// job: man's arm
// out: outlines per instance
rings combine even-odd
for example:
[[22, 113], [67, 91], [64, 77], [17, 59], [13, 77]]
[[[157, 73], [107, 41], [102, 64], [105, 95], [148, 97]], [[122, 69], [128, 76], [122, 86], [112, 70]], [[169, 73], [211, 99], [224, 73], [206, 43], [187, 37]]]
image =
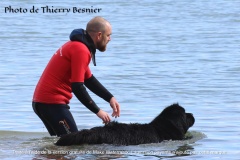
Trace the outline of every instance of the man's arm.
[[116, 99], [114, 97], [100, 82], [92, 75], [89, 79], [85, 80], [85, 82], [84, 83], [87, 88], [97, 95], [102, 98], [106, 101], [110, 103], [110, 105], [113, 109], [113, 111], [112, 116], [115, 117], [119, 117], [120, 115], [120, 106]]
[[98, 96], [105, 100], [105, 101], [110, 102], [110, 100], [113, 96], [98, 80], [92, 75], [89, 79], [85, 80], [84, 85], [90, 90]]
[[102, 122], [108, 124], [111, 120], [108, 114], [104, 111], [99, 108], [92, 99], [86, 90], [86, 89], [83, 84], [84, 83], [78, 82], [73, 82], [72, 85], [72, 90], [75, 95], [79, 100], [82, 104], [83, 104], [90, 110], [94, 113], [100, 118], [104, 121]]
[[100, 109], [99, 108], [92, 99], [86, 90], [86, 89], [83, 84], [82, 82], [73, 82], [72, 85], [72, 91], [81, 103], [85, 105], [89, 110], [96, 114], [98, 113]]

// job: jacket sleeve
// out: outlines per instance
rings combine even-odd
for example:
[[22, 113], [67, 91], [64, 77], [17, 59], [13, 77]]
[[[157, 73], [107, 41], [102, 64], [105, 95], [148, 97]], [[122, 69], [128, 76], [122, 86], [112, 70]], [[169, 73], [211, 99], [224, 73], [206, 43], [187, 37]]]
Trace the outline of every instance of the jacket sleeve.
[[113, 96], [98, 80], [92, 75], [90, 78], [84, 81], [85, 86], [94, 93], [98, 96], [105, 100], [105, 101], [110, 102], [110, 100]]
[[85, 106], [91, 111], [96, 114], [99, 112], [100, 108], [97, 106], [88, 93], [82, 82], [74, 82], [70, 85], [72, 86], [72, 91], [81, 103]]

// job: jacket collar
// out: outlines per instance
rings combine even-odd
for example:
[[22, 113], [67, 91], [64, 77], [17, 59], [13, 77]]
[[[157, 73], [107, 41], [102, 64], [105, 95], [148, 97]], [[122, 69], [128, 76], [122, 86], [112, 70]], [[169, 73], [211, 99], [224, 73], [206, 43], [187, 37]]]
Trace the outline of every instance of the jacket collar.
[[96, 48], [92, 39], [89, 34], [88, 34], [86, 30], [82, 29], [74, 29], [71, 33], [69, 37], [71, 41], [77, 41], [81, 42], [86, 45], [89, 50], [91, 54], [92, 60], [95, 67], [96, 65], [96, 60], [95, 58]]

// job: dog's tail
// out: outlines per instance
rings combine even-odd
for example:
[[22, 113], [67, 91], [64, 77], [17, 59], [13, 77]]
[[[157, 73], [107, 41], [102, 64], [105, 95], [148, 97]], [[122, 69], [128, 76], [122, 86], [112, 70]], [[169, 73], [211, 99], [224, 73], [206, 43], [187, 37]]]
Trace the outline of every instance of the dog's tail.
[[59, 140], [54, 144], [60, 146], [65, 146], [76, 145], [83, 144], [85, 143], [84, 138], [85, 140], [88, 135], [89, 135], [89, 131], [87, 130], [84, 130], [80, 131], [68, 134], [61, 136]]
[[60, 146], [65, 146], [74, 145], [76, 142], [76, 133], [69, 133], [71, 134], [62, 135], [59, 140], [55, 143], [55, 145]]

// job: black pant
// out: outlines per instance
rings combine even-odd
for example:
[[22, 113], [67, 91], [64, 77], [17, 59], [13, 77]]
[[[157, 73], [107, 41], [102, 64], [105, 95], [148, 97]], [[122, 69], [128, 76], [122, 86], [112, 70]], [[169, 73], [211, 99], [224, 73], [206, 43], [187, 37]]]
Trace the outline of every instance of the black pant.
[[55, 136], [55, 135], [59, 136], [73, 132], [79, 131], [78, 130], [75, 121], [70, 111], [69, 112], [70, 107], [66, 104], [47, 104], [35, 102], [33, 102], [32, 105], [34, 112], [37, 114], [44, 124], [48, 131], [51, 136]]

